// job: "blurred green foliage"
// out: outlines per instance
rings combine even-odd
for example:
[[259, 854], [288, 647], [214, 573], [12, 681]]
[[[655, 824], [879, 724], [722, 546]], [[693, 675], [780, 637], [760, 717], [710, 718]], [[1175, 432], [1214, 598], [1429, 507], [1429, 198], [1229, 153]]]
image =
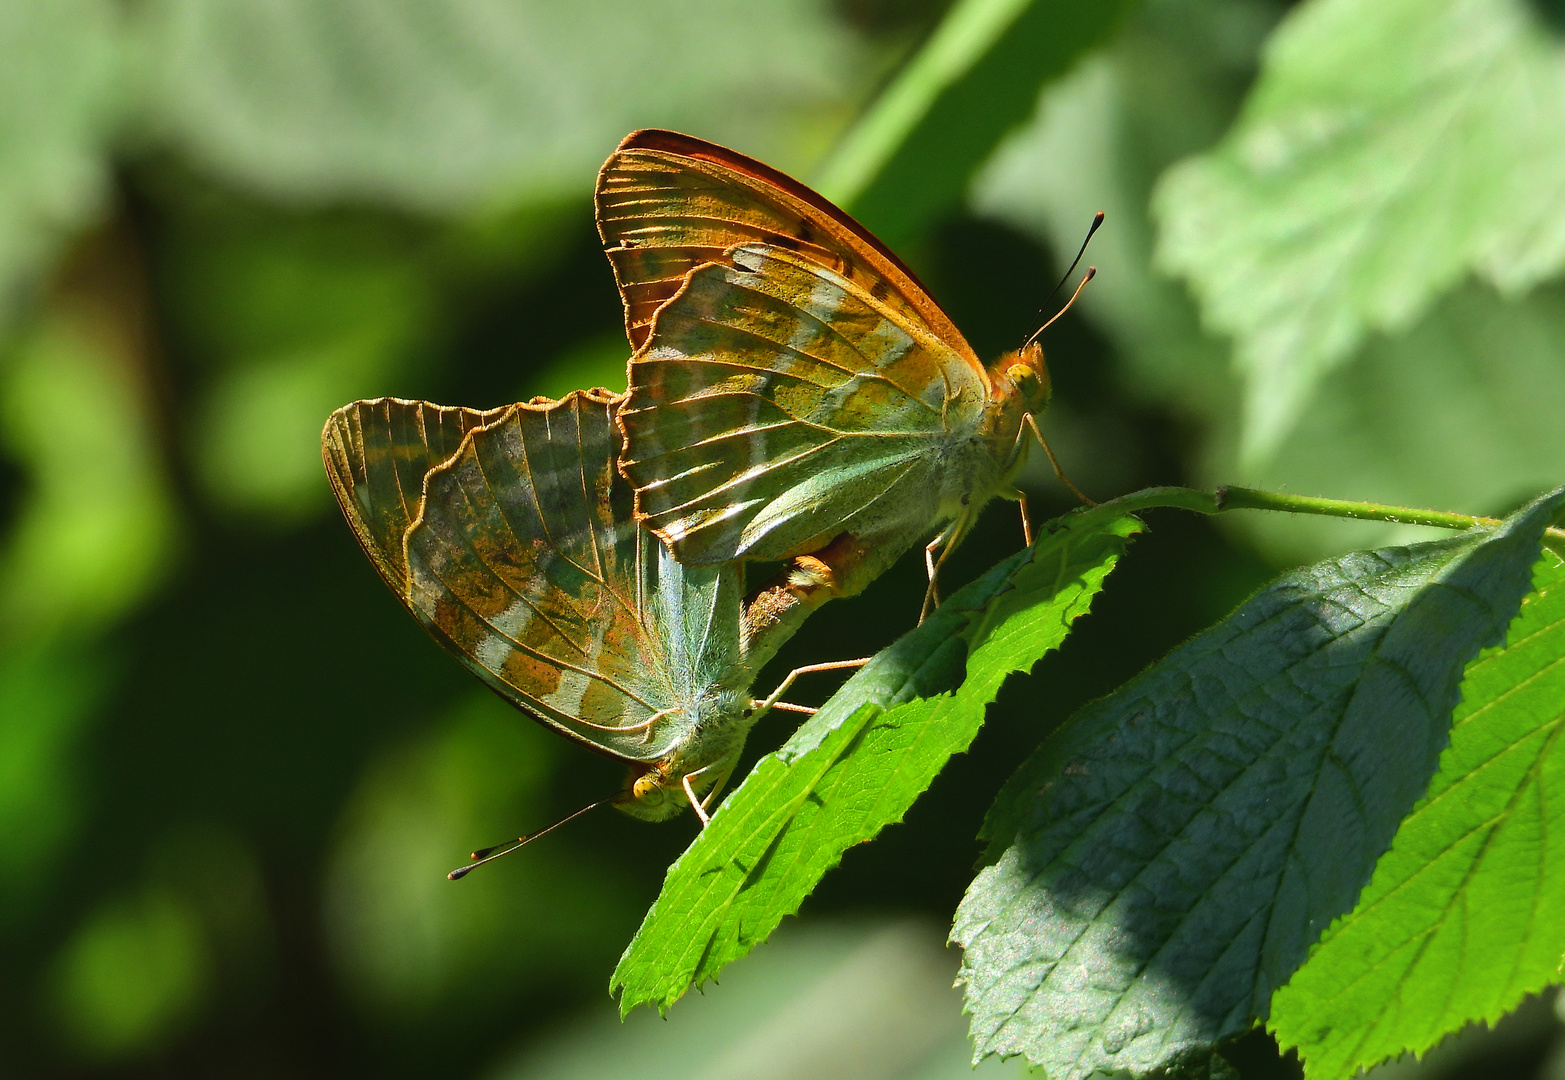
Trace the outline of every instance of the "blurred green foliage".
[[1565, 57], [1554, 34], [1529, 7], [1510, 0], [1364, 3], [1322, 0], [1299, 9], [1268, 39], [1260, 77], [1238, 121], [1217, 147], [1167, 173], [1153, 202], [1163, 226], [1160, 263], [1190, 279], [1209, 325], [1236, 337], [1236, 362], [1246, 376], [1243, 446], [1254, 457], [1271, 453], [1308, 403], [1314, 382], [1353, 354], [1371, 331], [1402, 332], [1469, 272], [1512, 298], [1558, 273], [1565, 261], [1560, 129], [1565, 120]]
[[[1159, 516], [1064, 648], [1000, 692], [985, 729], [896, 828], [849, 854], [803, 907], [800, 928], [739, 965], [711, 998], [614, 1028], [606, 978], [693, 826], [590, 817], [457, 887], [440, 877], [466, 850], [533, 827], [609, 791], [618, 769], [560, 744], [474, 687], [400, 612], [331, 512], [316, 441], [327, 411], [355, 397], [389, 394], [483, 407], [623, 378], [619, 304], [589, 216], [594, 170], [628, 129], [664, 124], [726, 143], [806, 179], [855, 175], [864, 201], [985, 357], [1022, 340], [1095, 209], [1110, 213], [1091, 255], [1100, 277], [1047, 339], [1057, 394], [1046, 428], [1067, 469], [1096, 496], [1159, 482], [1233, 482], [1490, 514], [1558, 482], [1565, 457], [1565, 287], [1558, 281], [1565, 192], [1557, 180], [1565, 53], [1551, 6], [1520, 1], [1144, 0], [1138, 5], [966, 2], [937, 34], [946, 4], [862, 0], [600, 0], [563, 6], [540, 0], [15, 0], [0, 7], [0, 966], [0, 1067], [17, 1076], [564, 1076], [608, 1073], [774, 1075], [965, 1076], [967, 1051], [938, 936], [970, 879], [980, 821], [1000, 782], [1062, 719], [1226, 612], [1281, 565], [1408, 535], [1401, 526], [1262, 520], [1210, 523]], [[922, 569], [908, 564], [809, 628], [775, 667], [871, 653], [917, 619]], [[1405, 1073], [1541, 1076], [1561, 1025], [1538, 1003]], [[1020, 546], [1011, 512], [998, 509], [949, 565], [953, 584]], [[1246, 1077], [1290, 1074], [1269, 1036], [1254, 1034], [1228, 1055]], [[1037, 464], [1027, 477], [1038, 516], [1070, 504]], [[820, 1020], [862, 1005], [861, 1046]], [[756, 755], [784, 741], [787, 720], [770, 717], [752, 741]]]

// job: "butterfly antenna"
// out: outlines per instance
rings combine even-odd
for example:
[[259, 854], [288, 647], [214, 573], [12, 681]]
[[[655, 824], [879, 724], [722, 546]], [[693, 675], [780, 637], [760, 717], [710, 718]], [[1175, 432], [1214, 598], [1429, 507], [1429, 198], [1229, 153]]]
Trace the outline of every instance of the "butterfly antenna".
[[493, 846], [480, 849], [471, 853], [470, 859], [475, 860], [468, 865], [460, 867], [447, 874], [448, 879], [454, 881], [459, 880], [478, 867], [510, 853], [558, 828], [611, 800], [602, 798], [572, 813], [550, 825], [532, 834], [521, 836]]
[[[1103, 211], [1097, 211], [1074, 259], [1059, 281], [1049, 294], [1043, 306], [1039, 309], [1038, 314], [1041, 318], [1044, 310], [1063, 287], [1080, 262], [1090, 241], [1103, 222], [1105, 216]], [[1028, 339], [1028, 343], [1037, 338], [1037, 333]], [[1052, 317], [1048, 323], [1054, 322]], [[1063, 314], [1063, 310], [1058, 314]]]
[[1060, 290], [1079, 264], [1090, 241], [1103, 222], [1105, 215], [1103, 211], [1098, 211], [1095, 216], [1072, 262], [1050, 294], [1046, 301], [1045, 306]]
[[1087, 284], [1096, 276], [1096, 266], [1090, 266], [1070, 298], [1062, 308], [1027, 339], [1021, 348], [1025, 349], [1035, 341], [1045, 331], [1068, 312]]

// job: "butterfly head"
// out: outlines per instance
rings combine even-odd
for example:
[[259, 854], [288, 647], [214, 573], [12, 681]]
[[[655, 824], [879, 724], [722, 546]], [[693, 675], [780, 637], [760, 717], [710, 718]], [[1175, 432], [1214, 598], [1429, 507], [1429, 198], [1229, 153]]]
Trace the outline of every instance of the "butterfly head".
[[649, 821], [661, 821], [676, 816], [685, 806], [687, 801], [681, 788], [680, 777], [675, 775], [670, 762], [664, 761], [644, 766], [634, 765], [627, 777], [625, 786], [611, 801], [616, 808], [633, 817]]
[[1033, 341], [1020, 350], [1003, 355], [991, 366], [989, 372], [993, 389], [991, 394], [994, 401], [1001, 404], [1005, 411], [1016, 413], [1019, 423], [1021, 413], [1039, 414], [1045, 409], [1050, 396], [1051, 388], [1041, 346]]
[[611, 800], [612, 804], [627, 815], [648, 821], [663, 821], [674, 817], [690, 807], [690, 800], [685, 790], [684, 780], [687, 775], [691, 778], [691, 790], [698, 798], [708, 792], [718, 780], [725, 777], [733, 762], [725, 759], [714, 768], [692, 771], [687, 763], [677, 757], [645, 765], [634, 765], [622, 791]]
[[632, 763], [624, 788], [612, 799], [613, 805], [633, 817], [651, 821], [671, 819], [690, 806], [693, 798], [700, 799], [724, 781], [737, 761], [756, 715], [747, 692], [715, 685], [669, 716], [670, 724], [689, 723], [675, 739], [671, 751], [656, 761]]

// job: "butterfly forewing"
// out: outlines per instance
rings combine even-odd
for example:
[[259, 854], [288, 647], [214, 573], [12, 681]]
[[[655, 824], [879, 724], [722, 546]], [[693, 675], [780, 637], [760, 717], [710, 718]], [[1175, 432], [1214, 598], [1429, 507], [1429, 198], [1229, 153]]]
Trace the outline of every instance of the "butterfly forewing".
[[677, 722], [656, 723], [657, 715], [686, 704], [717, 661], [686, 643], [685, 606], [702, 612], [702, 633], [739, 642], [737, 572], [730, 568], [686, 569], [659, 557], [657, 541], [634, 522], [630, 490], [614, 469], [619, 440], [612, 422], [613, 396], [578, 392], [555, 404], [513, 406], [490, 424], [471, 431], [456, 454], [428, 474], [424, 486], [422, 515], [407, 532], [410, 604], [425, 625], [490, 686], [569, 735], [599, 750], [629, 760], [653, 761], [667, 754], [680, 737]]
[[456, 452], [466, 432], [495, 418], [503, 410], [481, 411], [392, 398], [355, 402], [332, 413], [323, 431], [323, 458], [335, 495], [360, 544], [388, 584], [405, 600], [406, 576], [403, 541], [408, 525], [418, 517], [425, 474]]
[[599, 232], [615, 272], [626, 311], [626, 328], [632, 346], [638, 348], [647, 340], [655, 311], [678, 290], [686, 274], [702, 264], [723, 260], [725, 252], [739, 244], [759, 242], [791, 250], [846, 277], [906, 312], [948, 343], [982, 378], [982, 367], [949, 318], [929, 296], [912, 272], [867, 230], [816, 193], [766, 165], [715, 144], [669, 131], [647, 130], [628, 135], [600, 172], [595, 199]]
[[618, 415], [627, 440], [622, 467], [637, 491], [638, 511], [688, 562], [711, 563], [737, 558], [778, 559], [815, 549], [842, 531], [869, 536], [891, 518], [930, 514], [940, 447], [974, 424], [983, 404], [984, 386], [948, 346], [903, 310], [857, 288], [852, 281], [791, 251], [748, 244], [729, 253], [731, 262], [700, 267], [656, 316], [648, 343], [631, 361], [631, 390]]

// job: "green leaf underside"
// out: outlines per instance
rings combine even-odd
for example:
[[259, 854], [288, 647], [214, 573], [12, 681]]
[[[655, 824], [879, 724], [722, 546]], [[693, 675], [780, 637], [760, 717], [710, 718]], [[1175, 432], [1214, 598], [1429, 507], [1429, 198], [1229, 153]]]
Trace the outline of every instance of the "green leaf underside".
[[778, 751], [762, 759], [693, 844], [669, 870], [663, 889], [614, 973], [611, 988], [620, 988], [622, 1013], [644, 1002], [665, 1010], [692, 985], [698, 986], [767, 938], [784, 916], [792, 913], [846, 849], [899, 820], [952, 754], [964, 751], [981, 725], [986, 707], [1010, 672], [1026, 669], [1065, 639], [1074, 620], [1085, 612], [1139, 523], [1134, 518], [1086, 513], [957, 592], [923, 624], [874, 658]]
[[1525, 4], [1512, 0], [1385, 0], [1315, 0], [1295, 8], [1268, 45], [1265, 68], [1240, 121], [1217, 150], [1178, 166], [1162, 182], [1153, 206], [1164, 228], [1158, 255], [1164, 266], [1189, 278], [1209, 325], [1237, 338], [1236, 360], [1247, 381], [1245, 444], [1258, 459], [1275, 450], [1325, 372], [1350, 358], [1371, 331], [1401, 332], [1468, 272], [1476, 271], [1506, 292], [1524, 290], [1554, 274], [1565, 260], [1562, 124], [1565, 120], [1565, 51]]
[[1565, 948], [1565, 914], [1557, 900], [1565, 891], [1565, 851], [1560, 850], [1565, 821], [1565, 754], [1559, 753], [1559, 736], [1565, 720], [1565, 562], [1545, 551], [1504, 646], [1486, 652], [1468, 667], [1450, 744], [1427, 796], [1403, 824], [1353, 912], [1332, 925], [1311, 958], [1275, 996], [1270, 1025], [1284, 1047], [1298, 1047], [1310, 1078], [1347, 1078], [1359, 1069], [1408, 1051], [1421, 1053], [1469, 1021], [1495, 1021], [1528, 994], [1558, 981]]
[[1002, 795], [986, 832], [1015, 831], [997, 862], [977, 877], [959, 909], [953, 937], [966, 949], [963, 972], [977, 1056], [1022, 1054], [1060, 1080], [1120, 1069], [1139, 1075], [1198, 1054], [1266, 1017], [1272, 992], [1288, 980], [1329, 920], [1350, 909], [1401, 820], [1426, 788], [1446, 742], [1463, 666], [1483, 647], [1498, 642], [1528, 587], [1543, 528], [1565, 493], [1539, 499], [1495, 530], [1427, 544], [1351, 554], [1290, 573], [1108, 697], [1085, 708], [1029, 761]]

